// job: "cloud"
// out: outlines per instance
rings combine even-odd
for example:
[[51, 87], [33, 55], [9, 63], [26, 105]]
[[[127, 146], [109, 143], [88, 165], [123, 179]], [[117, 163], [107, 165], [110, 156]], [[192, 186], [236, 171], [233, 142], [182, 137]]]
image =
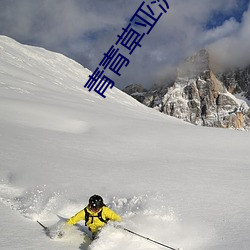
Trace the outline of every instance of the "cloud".
[[[7, 35], [21, 42], [44, 47], [48, 49], [62, 53], [76, 60], [92, 70], [97, 67], [103, 56], [116, 41], [118, 35], [120, 35], [143, 0], [46, 0], [40, 1], [26, 0], [18, 1], [0, 0], [0, 33]], [[127, 68], [122, 68], [120, 77], [110, 74], [111, 78], [115, 81], [117, 87], [122, 88], [131, 83], [142, 83], [147, 87], [158, 81], [166, 78], [169, 72], [182, 60], [199, 49], [211, 45], [214, 51], [221, 50], [228, 54], [227, 48], [231, 50], [237, 45], [242, 46], [241, 55], [248, 46], [246, 40], [249, 39], [249, 19], [247, 11], [241, 23], [233, 17], [234, 11], [240, 8], [238, 0], [177, 0], [168, 0], [170, 8], [167, 13], [162, 16], [149, 35], [145, 35], [141, 42], [142, 46], [137, 48], [130, 57], [130, 63]], [[206, 24], [213, 21], [214, 13], [219, 13], [227, 17], [224, 22], [207, 31]], [[153, 6], [157, 16], [161, 10]], [[143, 33], [143, 27], [137, 31]], [[119, 46], [121, 52], [127, 52]], [[226, 61], [231, 60], [223, 55]], [[145, 0], [148, 5], [151, 0]]]
[[239, 30], [240, 26], [240, 25], [233, 17], [225, 21], [221, 26], [217, 26], [217, 27], [210, 30], [208, 30], [204, 31], [204, 32], [200, 39], [200, 43], [203, 44], [210, 44], [216, 41], [220, 40], [233, 34]]
[[233, 30], [226, 36], [221, 39], [219, 39], [210, 44], [210, 50], [213, 54], [214, 60], [216, 60], [218, 64], [224, 65], [226, 67], [244, 67], [250, 64], [250, 58], [249, 54], [250, 48], [250, 8], [244, 13], [241, 23], [238, 23], [238, 28]]

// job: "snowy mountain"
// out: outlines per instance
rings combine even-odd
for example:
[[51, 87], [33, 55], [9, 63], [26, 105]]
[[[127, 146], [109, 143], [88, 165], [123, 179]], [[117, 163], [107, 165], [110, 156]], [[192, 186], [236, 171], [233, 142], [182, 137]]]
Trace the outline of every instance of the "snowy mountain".
[[250, 204], [249, 197], [250, 193], [249, 148], [250, 134], [241, 131], [216, 129], [195, 126], [165, 115], [138, 102], [131, 97], [115, 88], [109, 90], [105, 99], [83, 88], [91, 72], [65, 56], [39, 48], [22, 45], [8, 37], [0, 36], [0, 203], [1, 221], [0, 248], [6, 250], [38, 249], [127, 250], [136, 249], [151, 250], [164, 248], [146, 240], [114, 227], [110, 224], [102, 231], [99, 238], [92, 243], [85, 235], [86, 229], [83, 222], [67, 231], [62, 239], [49, 239], [35, 220], [38, 220], [53, 229], [58, 222], [64, 223], [58, 216], [69, 218], [85, 206], [90, 196], [95, 193], [102, 195], [106, 204], [123, 217], [122, 225], [127, 228], [145, 236], [175, 248], [180, 247], [186, 250], [233, 250], [237, 249], [248, 250], [250, 245], [249, 232]]
[[247, 103], [250, 102], [248, 99], [250, 86], [249, 75], [249, 69], [229, 71], [223, 73], [214, 71], [209, 52], [204, 49], [188, 58], [178, 69], [176, 78], [174, 82], [171, 86], [154, 87], [148, 91], [141, 91], [137, 89], [133, 90], [134, 86], [129, 86], [123, 90], [147, 106], [152, 107], [164, 113], [184, 120], [193, 124], [214, 127], [245, 129], [249, 129], [250, 125], [250, 109]]

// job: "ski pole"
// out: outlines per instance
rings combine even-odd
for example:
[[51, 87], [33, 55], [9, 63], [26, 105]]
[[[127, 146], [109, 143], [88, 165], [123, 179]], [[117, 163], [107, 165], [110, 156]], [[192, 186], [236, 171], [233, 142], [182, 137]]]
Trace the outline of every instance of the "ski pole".
[[37, 220], [37, 223], [43, 227], [45, 231], [49, 229], [48, 228], [42, 224], [42, 223]]
[[167, 248], [173, 250], [181, 250], [178, 248], [174, 248], [166, 245], [162, 243], [156, 241], [144, 236], [130, 230], [125, 228], [121, 228], [124, 230], [130, 233], [145, 239], [152, 242]]

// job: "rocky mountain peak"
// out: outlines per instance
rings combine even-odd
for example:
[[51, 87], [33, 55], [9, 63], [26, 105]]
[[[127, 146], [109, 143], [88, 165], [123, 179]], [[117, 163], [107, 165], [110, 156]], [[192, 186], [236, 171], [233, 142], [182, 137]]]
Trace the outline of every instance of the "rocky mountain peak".
[[177, 77], [195, 77], [193, 76], [199, 75], [206, 74], [206, 72], [210, 70], [210, 63], [209, 54], [208, 50], [204, 49], [202, 49], [193, 55], [187, 58], [184, 63], [183, 63], [178, 67], [177, 72]]
[[174, 116], [197, 125], [216, 127], [244, 129], [250, 128], [250, 111], [249, 107], [245, 101], [237, 98], [232, 94], [239, 93], [250, 93], [249, 89], [250, 81], [250, 66], [249, 70], [233, 71], [219, 74], [215, 74], [212, 68], [209, 51], [204, 48], [188, 58], [177, 68], [177, 77], [171, 86], [167, 86], [155, 87], [148, 91], [144, 90], [140, 92], [129, 93], [139, 101], [150, 107], [154, 108], [168, 115]]

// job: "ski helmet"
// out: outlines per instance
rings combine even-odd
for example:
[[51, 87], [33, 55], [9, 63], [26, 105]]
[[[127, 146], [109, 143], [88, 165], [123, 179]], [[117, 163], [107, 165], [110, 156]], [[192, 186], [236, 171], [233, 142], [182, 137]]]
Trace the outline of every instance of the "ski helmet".
[[91, 209], [96, 210], [97, 210], [103, 207], [104, 204], [103, 201], [102, 197], [98, 195], [94, 195], [90, 197], [89, 201], [89, 205]]

